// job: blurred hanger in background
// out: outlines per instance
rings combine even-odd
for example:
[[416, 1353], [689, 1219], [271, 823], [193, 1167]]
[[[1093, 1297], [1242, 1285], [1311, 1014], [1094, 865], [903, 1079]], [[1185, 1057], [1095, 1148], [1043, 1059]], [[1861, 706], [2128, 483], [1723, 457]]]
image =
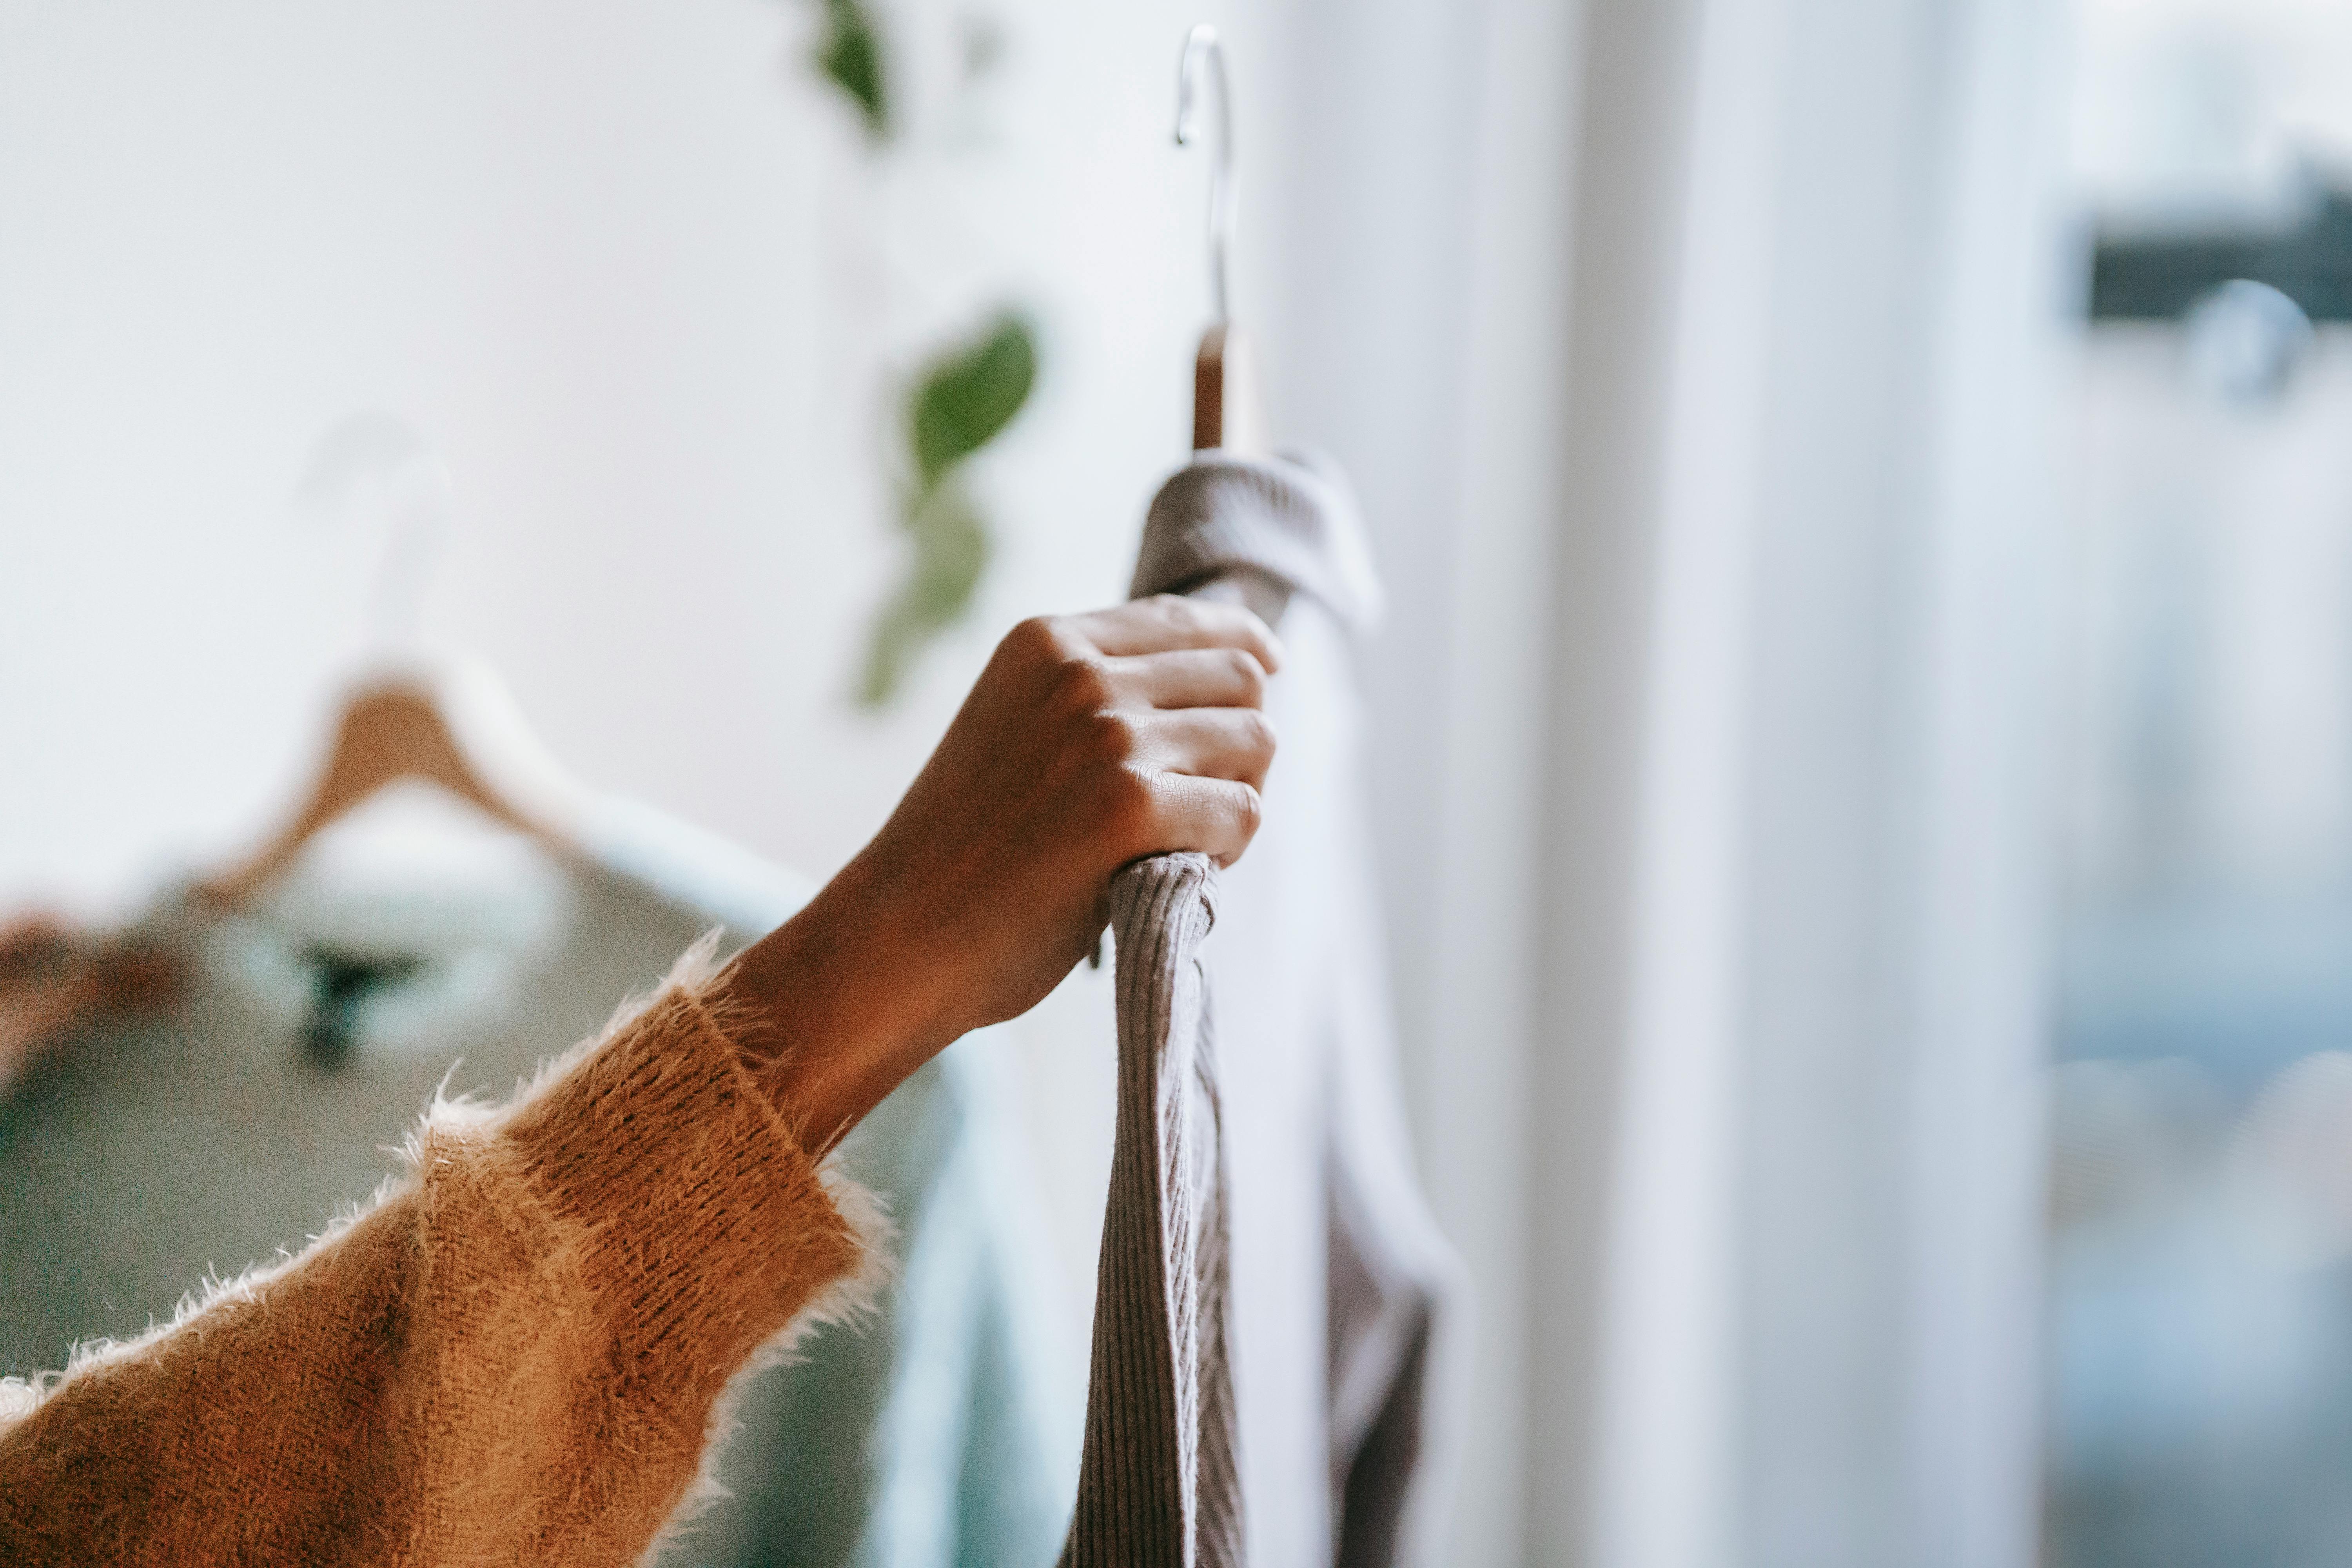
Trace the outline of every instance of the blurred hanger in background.
[[1237, 205], [1231, 94], [1223, 46], [1213, 26], [1204, 23], [1192, 28], [1181, 57], [1175, 142], [1189, 146], [1196, 137], [1202, 79], [1213, 79], [1217, 110], [1207, 226], [1213, 321], [1200, 343], [1195, 364], [1193, 450], [1220, 448], [1244, 456], [1263, 455], [1268, 447], [1253, 344], [1231, 319], [1228, 277], [1228, 251]]
[[419, 658], [415, 650], [418, 606], [435, 542], [445, 531], [452, 507], [447, 469], [412, 427], [390, 415], [368, 412], [340, 422], [314, 444], [297, 502], [339, 524], [366, 498], [383, 512], [389, 531], [373, 582], [371, 637], [379, 671], [360, 680], [344, 699], [322, 770], [309, 796], [286, 826], [249, 858], [200, 882], [196, 890], [215, 903], [242, 904], [287, 868], [319, 833], [394, 782], [415, 781], [436, 786], [564, 859], [575, 858], [590, 793], [571, 780], [530, 733], [499, 680], [478, 663]]
[[564, 859], [581, 856], [572, 825], [580, 820], [587, 793], [567, 777], [529, 732], [499, 684], [479, 665], [455, 663], [392, 672], [362, 681], [348, 694], [337, 721], [326, 763], [308, 799], [286, 826], [247, 859], [199, 883], [199, 891], [216, 903], [241, 904], [286, 868], [316, 835], [390, 784], [409, 780], [436, 785]]

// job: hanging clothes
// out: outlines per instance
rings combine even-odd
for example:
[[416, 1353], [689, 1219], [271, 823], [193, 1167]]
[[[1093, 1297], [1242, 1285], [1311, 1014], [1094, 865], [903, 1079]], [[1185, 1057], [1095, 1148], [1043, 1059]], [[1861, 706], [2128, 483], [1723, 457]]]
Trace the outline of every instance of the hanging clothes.
[[[806, 899], [804, 884], [655, 814], [615, 802], [585, 831], [583, 859], [562, 865], [508, 834], [446, 833], [367, 861], [367, 832], [331, 835], [247, 912], [224, 911], [180, 891], [163, 895], [121, 945], [173, 970], [163, 1005], [97, 1009], [0, 1095], [0, 1375], [62, 1368], [75, 1341], [138, 1335], [208, 1276], [227, 1276], [324, 1229], [399, 1168], [394, 1151], [435, 1091], [497, 1098], [658, 980], [679, 952], [716, 927], [728, 952], [779, 923]], [[1045, 1258], [1034, 1252], [1035, 1200], [1005, 1130], [990, 1041], [974, 1039], [921, 1069], [869, 1116], [841, 1151], [845, 1173], [888, 1204], [902, 1266], [872, 1323], [820, 1330], [786, 1365], [744, 1384], [714, 1473], [730, 1495], [697, 1518], [667, 1560], [701, 1563], [943, 1564], [959, 1561], [1044, 1561], [1063, 1530], [1076, 1436], [1053, 1400]]]
[[1280, 629], [1288, 657], [1267, 698], [1283, 748], [1266, 784], [1265, 824], [1241, 863], [1219, 875], [1198, 857], [1163, 857], [1124, 871], [1113, 888], [1119, 989], [1119, 1112], [1098, 1284], [1095, 1351], [1077, 1515], [1065, 1563], [1422, 1565], [1438, 1561], [1465, 1329], [1460, 1264], [1431, 1216], [1415, 1178], [1388, 1011], [1370, 847], [1357, 759], [1359, 716], [1350, 640], [1377, 618], [1381, 600], [1352, 499], [1336, 470], [1310, 458], [1251, 460], [1211, 451], [1172, 477], [1152, 503], [1134, 584], [1136, 594], [1188, 590], [1231, 573], [1254, 574], [1289, 597]]
[[1245, 1561], [1227, 1315], [1226, 1186], [1216, 1060], [1200, 950], [1213, 923], [1214, 864], [1197, 853], [1153, 857], [1118, 873], [1109, 891], [1118, 1042], [1113, 1167], [1099, 1262], [1083, 1460], [1064, 1568], [1230, 1568]]

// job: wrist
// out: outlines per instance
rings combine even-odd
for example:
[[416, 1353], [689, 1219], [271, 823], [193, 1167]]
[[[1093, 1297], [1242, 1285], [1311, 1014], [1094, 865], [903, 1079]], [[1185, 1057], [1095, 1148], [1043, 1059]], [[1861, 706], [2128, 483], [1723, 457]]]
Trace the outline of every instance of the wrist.
[[860, 858], [832, 881], [799, 913], [741, 953], [720, 978], [715, 1000], [730, 1020], [739, 1048], [811, 1152], [820, 1155], [922, 1063], [954, 1037], [929, 997], [932, 987], [921, 983], [940, 966], [908, 963], [925, 944], [907, 925], [873, 869]]

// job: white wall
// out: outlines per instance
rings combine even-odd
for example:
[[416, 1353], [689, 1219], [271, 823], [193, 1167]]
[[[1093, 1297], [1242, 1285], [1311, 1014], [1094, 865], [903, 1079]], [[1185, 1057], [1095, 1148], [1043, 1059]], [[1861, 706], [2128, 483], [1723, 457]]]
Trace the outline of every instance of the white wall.
[[[0, 525], [11, 564], [0, 576], [0, 709], [23, 743], [0, 784], [0, 888], [111, 893], [205, 845], [247, 837], [294, 785], [338, 657], [358, 631], [360, 551], [288, 504], [310, 441], [354, 410], [385, 409], [422, 430], [455, 475], [457, 521], [425, 612], [428, 636], [490, 657], [554, 751], [589, 779], [635, 793], [813, 871], [838, 862], [876, 823], [999, 629], [1018, 615], [1116, 596], [1149, 487], [1182, 449], [1189, 342], [1204, 306], [1196, 209], [1202, 170], [1169, 145], [1174, 57], [1190, 9], [1035, 5], [1011, 16], [1003, 80], [877, 174], [838, 104], [801, 68], [803, 9], [734, 0], [663, 7], [516, 4], [486, 5], [0, 8]], [[868, 722], [843, 703], [865, 616], [893, 565], [877, 460], [894, 413], [883, 388], [914, 352], [1002, 296], [1034, 305], [1049, 344], [1040, 399], [984, 473], [1004, 547], [981, 612], [887, 722]], [[927, 40], [951, 27], [945, 7], [907, 7], [903, 30]]]

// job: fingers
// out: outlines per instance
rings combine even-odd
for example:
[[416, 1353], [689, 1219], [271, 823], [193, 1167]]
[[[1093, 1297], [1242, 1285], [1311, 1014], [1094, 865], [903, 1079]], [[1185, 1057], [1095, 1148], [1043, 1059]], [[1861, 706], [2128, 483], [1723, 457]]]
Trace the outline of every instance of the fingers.
[[1241, 857], [1256, 832], [1263, 810], [1258, 790], [1246, 783], [1178, 773], [1162, 774], [1155, 789], [1164, 842], [1150, 853], [1192, 849], [1210, 855], [1222, 866], [1230, 866]]
[[1238, 858], [1256, 831], [1263, 809], [1259, 793], [1275, 753], [1275, 732], [1261, 710], [1268, 678], [1283, 661], [1280, 644], [1257, 616], [1240, 605], [1162, 595], [1087, 615], [1034, 618], [1013, 629], [982, 680], [1029, 695], [1008, 721], [1013, 731], [1034, 721], [1043, 752], [1073, 759], [1069, 774], [1018, 746], [1024, 779], [1090, 777], [1076, 811], [1055, 815], [1097, 851], [1109, 851], [1103, 870], [1150, 854], [1195, 849], [1229, 865]]
[[1140, 722], [1141, 741], [1138, 761], [1164, 773], [1244, 783], [1261, 788], [1276, 748], [1271, 723], [1256, 709], [1203, 708], [1157, 713]]
[[1242, 605], [1163, 595], [1069, 618], [1066, 624], [1092, 642], [1100, 652], [1118, 658], [1162, 653], [1174, 650], [1231, 647], [1247, 650], [1269, 674], [1280, 668], [1281, 648], [1274, 635], [1257, 616]]
[[1238, 647], [1182, 648], [1151, 655], [1121, 657], [1109, 661], [1114, 680], [1135, 699], [1158, 709], [1223, 708], [1257, 708], [1263, 705], [1268, 671], [1253, 652]]

